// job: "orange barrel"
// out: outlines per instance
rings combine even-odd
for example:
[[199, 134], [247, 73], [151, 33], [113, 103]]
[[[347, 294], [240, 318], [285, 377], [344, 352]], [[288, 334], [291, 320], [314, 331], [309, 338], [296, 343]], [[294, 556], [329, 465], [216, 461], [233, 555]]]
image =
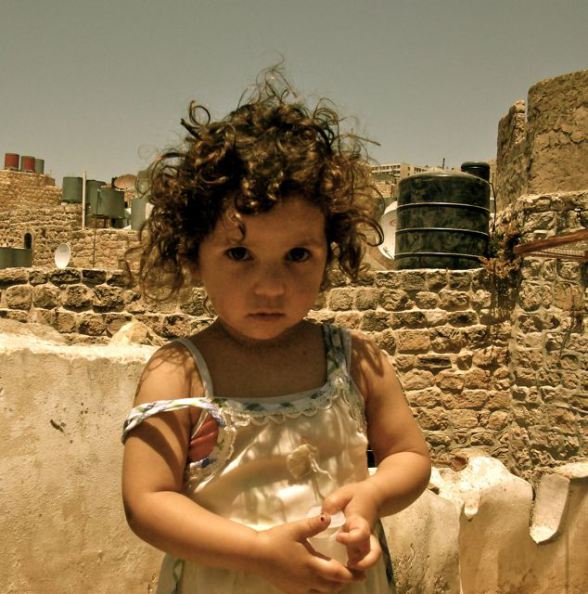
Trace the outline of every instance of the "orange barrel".
[[21, 168], [20, 166], [21, 171], [26, 172], [35, 172], [35, 157], [31, 156], [21, 156], [20, 162]]
[[18, 170], [19, 168], [20, 155], [13, 153], [5, 153], [4, 165], [4, 169], [11, 170]]

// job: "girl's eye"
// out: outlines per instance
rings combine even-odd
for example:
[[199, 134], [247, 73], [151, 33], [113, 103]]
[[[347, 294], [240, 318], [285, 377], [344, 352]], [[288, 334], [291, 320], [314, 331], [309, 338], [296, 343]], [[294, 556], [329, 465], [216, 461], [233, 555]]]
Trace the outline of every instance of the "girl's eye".
[[306, 261], [310, 257], [310, 253], [308, 249], [304, 248], [294, 248], [288, 252], [287, 259], [292, 262], [302, 262]]
[[232, 260], [237, 262], [244, 261], [250, 259], [250, 255], [247, 249], [243, 247], [234, 247], [227, 250], [226, 253], [227, 257]]

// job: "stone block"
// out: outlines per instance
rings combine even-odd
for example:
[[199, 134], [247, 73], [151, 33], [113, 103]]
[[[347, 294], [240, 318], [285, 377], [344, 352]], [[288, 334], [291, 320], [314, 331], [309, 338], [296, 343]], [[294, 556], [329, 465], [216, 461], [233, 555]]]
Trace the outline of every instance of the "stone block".
[[396, 349], [396, 340], [394, 334], [392, 330], [385, 330], [375, 334], [374, 338], [378, 346], [385, 351], [390, 355], [394, 354]]
[[94, 297], [92, 303], [95, 310], [99, 312], [112, 311], [121, 311], [124, 307], [124, 300], [123, 291], [120, 287], [104, 284], [94, 287]]
[[27, 269], [17, 268], [7, 268], [3, 269], [0, 269], [0, 287], [18, 284], [26, 284], [29, 282]]
[[99, 336], [105, 333], [106, 327], [105, 319], [103, 315], [95, 313], [82, 313], [79, 318], [78, 331], [82, 334], [86, 334], [92, 336]]
[[466, 291], [470, 289], [472, 280], [472, 272], [469, 270], [451, 270], [448, 274], [448, 288], [454, 290], [461, 290]]
[[440, 308], [447, 310], [465, 309], [469, 307], [469, 294], [463, 291], [453, 291], [445, 289], [439, 292], [440, 300]]
[[[440, 389], [433, 387], [427, 387], [424, 389], [412, 390], [407, 396], [411, 406], [420, 408], [422, 407], [426, 408], [441, 407], [445, 407], [445, 400], [444, 395]], [[404, 381], [402, 385], [406, 388]]]
[[4, 292], [4, 299], [8, 308], [22, 310], [29, 310], [32, 304], [32, 299], [33, 291], [31, 285], [17, 285], [8, 287]]
[[492, 411], [497, 410], [508, 411], [511, 405], [512, 400], [510, 391], [502, 390], [495, 391], [491, 391], [488, 396], [486, 404], [487, 409]]
[[446, 410], [441, 407], [434, 407], [429, 409], [425, 408], [419, 410], [418, 419], [418, 423], [423, 430], [434, 431], [443, 431], [449, 428], [449, 421]]
[[385, 289], [380, 296], [380, 303], [381, 307], [388, 311], [400, 311], [406, 309], [409, 303], [408, 295], [405, 291], [400, 289], [394, 290]]
[[46, 271], [37, 269], [31, 269], [29, 272], [29, 283], [32, 285], [36, 285], [43, 284], [48, 282], [48, 274]]
[[113, 286], [124, 288], [131, 288], [131, 279], [129, 275], [126, 271], [117, 270], [109, 273], [107, 279], [106, 283]]
[[437, 307], [439, 302], [439, 298], [436, 292], [429, 291], [418, 291], [414, 296], [414, 301], [416, 306], [421, 309], [433, 309]]
[[426, 283], [428, 290], [433, 291], [438, 293], [440, 289], [445, 288], [448, 283], [448, 275], [447, 271], [440, 271], [436, 270], [434, 271], [428, 271], [425, 273]]
[[22, 323], [27, 323], [29, 320], [29, 311], [19, 310], [4, 309], [0, 311], [0, 317]]
[[63, 307], [76, 311], [78, 311], [92, 308], [94, 297], [94, 293], [89, 288], [82, 284], [73, 284], [66, 287], [63, 297]]
[[[190, 293], [189, 298], [180, 306], [180, 310], [185, 313], [190, 315], [199, 316], [206, 314], [206, 295], [204, 289], [198, 288], [193, 288]], [[322, 307], [325, 307], [326, 299], [326, 293], [321, 293], [319, 301], [323, 303]], [[140, 294], [133, 291], [126, 291], [127, 294], [133, 293], [135, 295], [139, 298]]]
[[393, 359], [393, 364], [396, 370], [401, 371], [406, 371], [414, 368], [418, 365], [418, 361], [416, 356], [412, 355], [402, 354], [396, 354]]
[[472, 363], [478, 367], [485, 368], [491, 368], [508, 364], [509, 358], [509, 352], [507, 347], [501, 347], [490, 346], [476, 350], [473, 354]]
[[492, 293], [489, 291], [480, 289], [472, 293], [470, 297], [470, 301], [475, 310], [479, 310], [483, 308], [491, 308], [493, 303], [492, 298]]
[[55, 326], [55, 311], [52, 309], [32, 309], [30, 312], [30, 322], [51, 326]]
[[479, 422], [478, 418], [478, 414], [476, 411], [467, 409], [455, 409], [446, 411], [447, 420], [452, 427], [471, 429], [478, 426]]
[[466, 342], [464, 333], [462, 329], [449, 326], [440, 326], [431, 329], [430, 333], [431, 339], [431, 345], [434, 351], [438, 353], [453, 352], [458, 352], [465, 346]]
[[430, 370], [434, 372], [444, 369], [448, 369], [452, 367], [452, 360], [450, 356], [434, 355], [418, 355], [417, 358], [419, 367]]
[[463, 374], [464, 387], [471, 389], [481, 389], [488, 388], [490, 384], [490, 374], [487, 370], [483, 370], [479, 368], [474, 368]]
[[354, 305], [356, 309], [361, 310], [369, 310], [377, 308], [380, 296], [380, 290], [372, 288], [359, 288], [355, 294], [355, 301]]
[[334, 288], [329, 292], [328, 301], [329, 308], [334, 311], [347, 310], [352, 309], [353, 303], [353, 290], [348, 288]]
[[404, 389], [409, 390], [420, 390], [434, 386], [433, 374], [429, 371], [423, 370], [412, 370], [407, 373], [403, 374], [401, 379]]
[[162, 331], [161, 335], [167, 338], [173, 338], [190, 335], [191, 321], [188, 316], [181, 314], [168, 314], [163, 317]]
[[55, 313], [54, 326], [60, 333], [64, 334], [76, 332], [77, 326], [77, 316], [74, 314], [69, 312], [57, 310]]
[[61, 304], [61, 292], [54, 284], [42, 284], [33, 287], [33, 304], [37, 307], [47, 309], [58, 308]]
[[505, 429], [508, 425], [510, 421], [510, 413], [500, 410], [496, 410], [489, 414], [488, 418], [485, 424], [488, 429], [495, 431], [499, 431]]
[[426, 287], [426, 273], [422, 270], [413, 270], [409, 271], [403, 270], [396, 272], [400, 275], [399, 282], [399, 286], [406, 291], [423, 291]]
[[396, 343], [398, 352], [403, 353], [408, 353], [427, 352], [431, 346], [431, 340], [427, 331], [423, 330], [399, 330], [396, 334]]
[[82, 282], [89, 285], [99, 285], [105, 283], [107, 278], [107, 274], [105, 270], [95, 269], [82, 269], [81, 272], [82, 278]]
[[335, 314], [334, 319], [334, 323], [343, 327], [351, 329], [358, 329], [361, 323], [362, 317], [360, 313], [356, 311], [340, 311]]
[[106, 325], [106, 330], [109, 335], [112, 336], [118, 332], [124, 325], [132, 321], [133, 317], [129, 314], [123, 313], [106, 313], [104, 316], [104, 321]]
[[393, 328], [408, 328], [423, 327], [427, 325], [427, 317], [422, 311], [414, 310], [408, 311], [401, 311], [391, 314], [390, 318], [394, 319]]
[[583, 292], [580, 286], [576, 284], [560, 282], [561, 283], [556, 283], [553, 289], [553, 297], [552, 304], [556, 307], [569, 311], [576, 310], [581, 310], [583, 306]]
[[447, 319], [449, 324], [455, 326], [468, 326], [473, 325], [478, 323], [478, 315], [473, 311], [460, 311], [456, 312], [449, 312]]
[[390, 328], [389, 315], [387, 312], [373, 311], [366, 311], [360, 322], [360, 329], [369, 332], [379, 332]]
[[424, 312], [425, 314], [426, 322], [429, 327], [435, 326], [446, 325], [448, 322], [448, 313], [444, 311], [440, 310], [429, 310]]
[[80, 283], [81, 279], [81, 275], [79, 270], [66, 268], [67, 269], [57, 269], [49, 272], [49, 281], [55, 285], [59, 286], [66, 285], [70, 285]]
[[374, 283], [376, 287], [383, 288], [396, 288], [400, 287], [401, 276], [398, 271], [376, 271], [375, 276]]

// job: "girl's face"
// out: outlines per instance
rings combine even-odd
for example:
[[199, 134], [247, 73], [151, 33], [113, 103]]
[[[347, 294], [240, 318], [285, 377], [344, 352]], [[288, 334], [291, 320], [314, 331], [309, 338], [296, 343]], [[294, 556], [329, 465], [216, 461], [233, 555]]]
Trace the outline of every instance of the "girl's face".
[[318, 295], [325, 270], [328, 249], [325, 232], [325, 218], [320, 209], [298, 196], [292, 196], [278, 203], [268, 212], [255, 215], [242, 215], [241, 222], [245, 225], [246, 233], [244, 238], [237, 223], [226, 216], [221, 218], [212, 232], [200, 243], [198, 274], [224, 327], [235, 336], [251, 340], [270, 340], [276, 338], [302, 320], [314, 303]]

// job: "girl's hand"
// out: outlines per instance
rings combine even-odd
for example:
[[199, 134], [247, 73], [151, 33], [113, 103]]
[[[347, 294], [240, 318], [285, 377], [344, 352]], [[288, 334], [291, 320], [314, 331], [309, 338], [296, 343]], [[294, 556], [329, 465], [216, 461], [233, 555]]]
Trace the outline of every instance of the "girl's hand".
[[260, 561], [258, 569], [259, 574], [286, 594], [308, 594], [312, 592], [337, 592], [351, 582], [364, 577], [358, 572], [354, 573], [335, 560], [325, 558], [314, 553], [307, 539], [323, 531], [328, 526], [329, 520], [327, 513], [319, 516], [285, 524], [259, 533], [259, 555]]
[[370, 492], [369, 486], [364, 481], [345, 485], [328, 496], [323, 502], [323, 513], [334, 513], [338, 511], [343, 511], [346, 517], [346, 522], [337, 536], [337, 541], [347, 546], [348, 560], [347, 567], [355, 571], [364, 571], [377, 563], [382, 551], [378, 541], [371, 532], [372, 526], [378, 517], [377, 506]]

